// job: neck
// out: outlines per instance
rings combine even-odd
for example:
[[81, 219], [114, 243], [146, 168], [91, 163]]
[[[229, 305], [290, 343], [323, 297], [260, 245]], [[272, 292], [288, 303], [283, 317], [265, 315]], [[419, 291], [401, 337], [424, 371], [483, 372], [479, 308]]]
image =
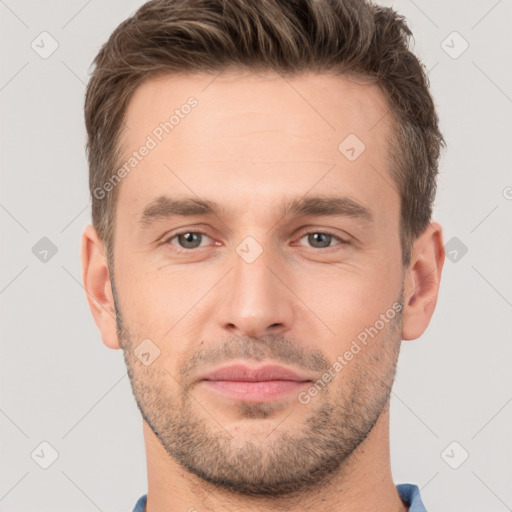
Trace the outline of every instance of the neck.
[[240, 495], [215, 486], [190, 473], [169, 456], [149, 426], [144, 422], [144, 434], [146, 449], [148, 480], [148, 494], [146, 512], [207, 511], [223, 512], [243, 510], [247, 512], [273, 512], [285, 510], [292, 512], [311, 510], [319, 512], [357, 512], [369, 510], [378, 510], [382, 512], [406, 512], [407, 508], [399, 497], [391, 475], [389, 448], [389, 408], [386, 407], [366, 440], [360, 445], [336, 474], [332, 475], [324, 485], [298, 493], [281, 497], [259, 497]]

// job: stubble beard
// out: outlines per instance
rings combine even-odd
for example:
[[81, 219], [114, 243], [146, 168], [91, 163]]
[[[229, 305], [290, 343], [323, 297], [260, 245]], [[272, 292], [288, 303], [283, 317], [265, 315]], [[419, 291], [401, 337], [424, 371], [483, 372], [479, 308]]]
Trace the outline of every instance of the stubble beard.
[[[215, 417], [216, 410], [207, 411], [193, 396], [193, 386], [187, 382], [185, 368], [181, 368], [180, 377], [172, 376], [163, 366], [153, 365], [145, 368], [135, 357], [133, 351], [138, 342], [123, 324], [119, 310], [116, 306], [118, 330], [133, 392], [140, 412], [169, 455], [191, 473], [216, 486], [242, 495], [279, 497], [326, 485], [334, 475], [347, 468], [352, 454], [365, 440], [388, 404], [400, 349], [402, 317], [399, 313], [387, 327], [382, 344], [384, 353], [366, 355], [364, 347], [351, 364], [351, 380], [345, 378], [346, 367], [329, 384], [330, 393], [324, 392], [311, 399], [300, 434], [292, 434], [287, 431], [286, 419], [268, 436], [261, 438], [242, 430], [235, 434], [229, 433]], [[293, 343], [278, 337], [235, 339], [224, 345], [219, 353], [230, 354], [230, 359], [260, 360], [278, 353], [282, 362], [283, 348], [294, 351]], [[240, 418], [260, 420], [278, 414], [281, 407], [278, 403], [236, 402], [235, 407]], [[165, 383], [174, 385], [171, 390]]]

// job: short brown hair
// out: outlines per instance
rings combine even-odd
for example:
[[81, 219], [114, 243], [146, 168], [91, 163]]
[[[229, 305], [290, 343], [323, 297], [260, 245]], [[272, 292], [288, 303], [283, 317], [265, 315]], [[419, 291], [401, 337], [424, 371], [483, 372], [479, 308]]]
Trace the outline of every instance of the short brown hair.
[[391, 175], [398, 187], [401, 198], [400, 234], [404, 266], [409, 266], [413, 241], [430, 223], [435, 194], [440, 148], [444, 144], [424, 67], [409, 49], [410, 31], [403, 17], [390, 8], [375, 5], [365, 0], [153, 0], [146, 3], [116, 28], [94, 60], [95, 67], [87, 88], [85, 103], [85, 118], [88, 137], [89, 183], [92, 199], [92, 221], [106, 247], [109, 262], [113, 262], [113, 241], [117, 186], [100, 199], [95, 193], [113, 174], [119, 159], [119, 145], [127, 106], [136, 88], [149, 78], [166, 73], [201, 72], [219, 72], [229, 66], [294, 74], [305, 71], [342, 73], [365, 78], [379, 85], [390, 103], [394, 128], [390, 143]]

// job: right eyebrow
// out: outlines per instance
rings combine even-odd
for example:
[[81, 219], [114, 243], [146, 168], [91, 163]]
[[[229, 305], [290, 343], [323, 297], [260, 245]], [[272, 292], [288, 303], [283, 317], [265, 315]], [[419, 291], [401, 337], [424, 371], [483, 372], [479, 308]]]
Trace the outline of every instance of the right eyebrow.
[[212, 201], [192, 198], [178, 199], [174, 199], [164, 196], [160, 196], [145, 207], [142, 214], [137, 222], [146, 228], [159, 219], [174, 216], [182, 216], [207, 215], [219, 217], [225, 209], [220, 205]]

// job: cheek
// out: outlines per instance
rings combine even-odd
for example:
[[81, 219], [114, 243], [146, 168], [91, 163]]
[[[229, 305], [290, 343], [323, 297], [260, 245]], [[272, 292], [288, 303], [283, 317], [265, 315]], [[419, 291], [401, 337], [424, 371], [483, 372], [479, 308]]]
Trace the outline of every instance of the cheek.
[[305, 304], [332, 328], [339, 335], [348, 334], [352, 327], [364, 328], [369, 322], [374, 322], [386, 309], [390, 307], [395, 297], [390, 285], [392, 277], [383, 280], [383, 273], [374, 269], [367, 268], [363, 269], [339, 268], [333, 266], [325, 271], [312, 272], [310, 269], [295, 278], [297, 285], [297, 296], [301, 298]]
[[149, 271], [141, 271], [142, 266], [136, 270], [134, 264], [132, 268], [126, 266], [122, 280], [122, 287], [118, 291], [122, 299], [121, 309], [131, 332], [148, 337], [154, 336], [155, 340], [170, 337], [192, 321], [202, 308], [202, 299], [213, 287], [218, 279], [214, 267], [198, 271], [198, 267], [191, 265], [183, 265], [176, 267], [169, 266]]

